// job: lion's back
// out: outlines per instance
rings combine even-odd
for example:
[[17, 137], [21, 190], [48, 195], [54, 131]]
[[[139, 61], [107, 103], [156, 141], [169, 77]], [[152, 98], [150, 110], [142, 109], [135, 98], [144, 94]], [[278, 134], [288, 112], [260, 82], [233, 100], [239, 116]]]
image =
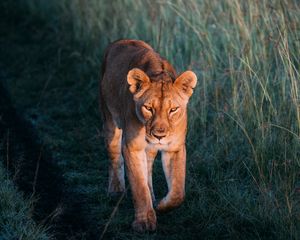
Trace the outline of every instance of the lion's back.
[[100, 80], [100, 107], [108, 109], [115, 117], [120, 119], [122, 114], [124, 110], [129, 109], [133, 103], [132, 96], [128, 90], [128, 84], [126, 80], [127, 73], [132, 67], [132, 62], [142, 59], [145, 52], [153, 50], [149, 45], [142, 41], [136, 40], [120, 40], [110, 44], [107, 48], [105, 52], [104, 59], [102, 67], [102, 77]]

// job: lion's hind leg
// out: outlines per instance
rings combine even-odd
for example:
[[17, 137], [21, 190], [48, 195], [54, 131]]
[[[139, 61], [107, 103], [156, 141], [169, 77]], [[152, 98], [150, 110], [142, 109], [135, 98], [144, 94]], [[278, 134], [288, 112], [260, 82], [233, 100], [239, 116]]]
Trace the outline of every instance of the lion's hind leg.
[[104, 129], [106, 146], [108, 151], [109, 159], [110, 157], [109, 175], [108, 194], [112, 195], [120, 193], [125, 191], [124, 165], [124, 160], [122, 156], [121, 150], [122, 130], [117, 127], [114, 122], [111, 116], [107, 116], [107, 113], [105, 117]]
[[157, 154], [157, 149], [152, 148], [148, 148], [147, 150], [146, 148], [147, 161], [147, 165], [148, 181], [148, 185], [151, 195], [153, 203], [154, 202], [156, 201], [154, 192], [153, 188], [152, 175], [153, 163]]

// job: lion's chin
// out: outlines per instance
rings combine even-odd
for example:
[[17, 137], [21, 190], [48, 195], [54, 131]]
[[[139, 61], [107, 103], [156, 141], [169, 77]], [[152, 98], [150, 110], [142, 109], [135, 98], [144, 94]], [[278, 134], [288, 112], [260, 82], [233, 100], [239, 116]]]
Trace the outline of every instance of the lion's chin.
[[164, 138], [160, 140], [156, 139], [158, 138], [146, 137], [146, 141], [150, 144], [156, 145], [165, 146], [169, 144], [169, 141], [165, 138]]

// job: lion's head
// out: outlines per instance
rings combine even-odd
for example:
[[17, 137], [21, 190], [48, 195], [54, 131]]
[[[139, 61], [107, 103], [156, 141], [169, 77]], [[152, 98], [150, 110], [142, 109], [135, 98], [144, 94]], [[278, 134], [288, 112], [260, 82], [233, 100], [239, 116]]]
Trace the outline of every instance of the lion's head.
[[181, 74], [178, 78], [174, 80], [167, 74], [163, 72], [153, 76], [149, 77], [145, 72], [138, 68], [134, 68], [128, 72], [127, 81], [129, 85], [129, 89], [134, 98], [137, 118], [145, 125], [146, 131], [146, 139], [149, 143], [165, 145], [172, 141], [173, 133], [177, 132], [176, 126], [182, 126], [182, 122], [186, 122], [187, 103], [192, 94], [197, 82], [197, 76], [191, 71], [187, 71]]

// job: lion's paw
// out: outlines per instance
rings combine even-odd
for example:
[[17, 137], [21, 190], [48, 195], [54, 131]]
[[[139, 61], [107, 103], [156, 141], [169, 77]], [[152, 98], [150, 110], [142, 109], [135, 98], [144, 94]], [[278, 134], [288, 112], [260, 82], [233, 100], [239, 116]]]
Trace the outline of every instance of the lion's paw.
[[168, 212], [180, 206], [181, 204], [184, 200], [184, 195], [179, 195], [171, 198], [169, 197], [168, 196], [162, 199], [156, 206], [156, 211], [159, 213], [163, 213]]
[[133, 230], [137, 232], [142, 232], [140, 233], [147, 231], [155, 231], [156, 229], [156, 215], [154, 209], [150, 210], [143, 216], [136, 218], [134, 222], [132, 224]]

